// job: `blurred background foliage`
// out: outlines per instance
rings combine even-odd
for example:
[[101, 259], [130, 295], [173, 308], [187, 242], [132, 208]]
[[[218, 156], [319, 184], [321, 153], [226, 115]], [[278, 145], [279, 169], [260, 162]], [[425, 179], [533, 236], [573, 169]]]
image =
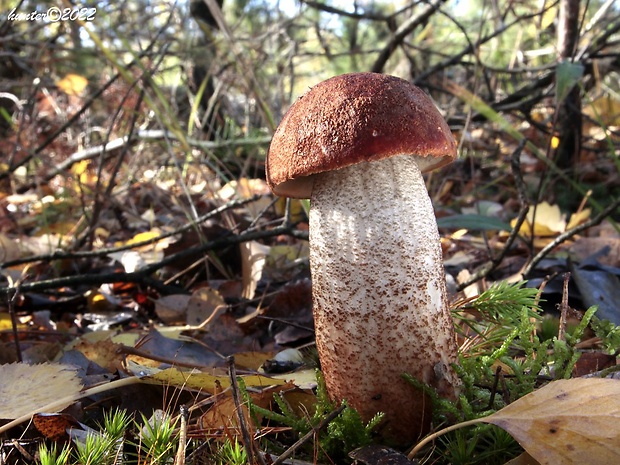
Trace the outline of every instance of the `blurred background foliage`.
[[[0, 1], [0, 181], [23, 193], [43, 180], [61, 185], [79, 160], [89, 159], [99, 185], [134, 179], [175, 162], [184, 170], [194, 161], [207, 170], [207, 189], [241, 176], [261, 177], [270, 135], [293, 100], [312, 85], [335, 74], [369, 70], [397, 75], [416, 83], [434, 97], [460, 142], [462, 155], [484, 160], [501, 159], [518, 141], [501, 133], [498, 117], [529, 139], [557, 168], [536, 192], [538, 200], [566, 191], [565, 208], [582, 201], [582, 191], [575, 186], [593, 173], [573, 170], [577, 162], [604, 164], [616, 190], [619, 167], [617, 159], [620, 84], [620, 11], [617, 3], [609, 0], [399, 0], [191, 0], [187, 1], [139, 0], [77, 4], [70, 1]], [[90, 20], [23, 19], [30, 12], [44, 13], [50, 9], [73, 11], [85, 8]], [[553, 182], [560, 170], [569, 180], [565, 191]], [[472, 94], [489, 107], [487, 113], [471, 102]], [[99, 149], [97, 156], [83, 154], [89, 148]], [[124, 137], [113, 150], [105, 145]]]

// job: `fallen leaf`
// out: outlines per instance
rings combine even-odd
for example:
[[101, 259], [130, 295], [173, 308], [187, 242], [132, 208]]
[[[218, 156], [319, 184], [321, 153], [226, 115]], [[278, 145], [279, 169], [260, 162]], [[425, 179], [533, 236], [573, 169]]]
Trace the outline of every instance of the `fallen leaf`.
[[187, 304], [186, 324], [192, 326], [205, 325], [217, 317], [216, 311], [219, 308], [225, 310], [225, 302], [218, 291], [209, 287], [202, 287], [193, 293]]
[[67, 436], [67, 430], [79, 426], [78, 421], [72, 416], [68, 414], [56, 413], [51, 414], [45, 413], [38, 413], [33, 416], [33, 422], [38, 431], [42, 433], [44, 437], [53, 441], [59, 441]]
[[525, 396], [483, 420], [507, 430], [540, 465], [571, 464], [606, 465], [620, 462], [620, 384], [617, 380], [588, 378], [555, 381]]
[[[196, 369], [188, 371], [179, 370], [178, 368], [169, 368], [162, 370], [151, 368], [142, 367], [137, 371], [133, 371], [136, 375], [141, 376], [144, 381], [151, 384], [159, 384], [167, 386], [173, 386], [206, 392], [215, 393], [230, 386], [230, 377], [226, 374], [218, 375], [202, 372]], [[285, 384], [284, 380], [258, 375], [244, 375], [239, 378], [242, 378], [246, 386], [266, 387]], [[130, 370], [136, 370], [136, 366], [131, 366]]]
[[539, 465], [539, 463], [526, 452], [523, 452], [522, 454], [506, 463], [505, 465]]
[[[527, 236], [545, 237], [554, 236], [565, 231], [566, 227], [566, 223], [565, 216], [562, 214], [558, 205], [551, 205], [545, 201], [530, 209], [523, 224], [520, 229], [520, 233]], [[516, 219], [510, 222], [513, 228], [516, 224]]]
[[589, 220], [591, 215], [591, 209], [587, 208], [577, 212], [573, 213], [570, 217], [570, 219], [566, 227], [567, 231]]
[[311, 368], [303, 369], [288, 373], [276, 375], [271, 375], [271, 379], [276, 379], [285, 381], [298, 387], [301, 389], [312, 389], [316, 388], [317, 384], [316, 375], [316, 370]]
[[57, 87], [66, 94], [71, 95], [77, 96], [81, 94], [84, 90], [88, 84], [88, 80], [84, 77], [80, 75], [72, 73], [69, 73], [60, 80], [56, 82]]
[[571, 255], [575, 262], [581, 262], [596, 254], [596, 261], [603, 265], [616, 266], [620, 261], [620, 238], [612, 236], [605, 236], [603, 237], [583, 237], [578, 239], [573, 245], [570, 250]]
[[[12, 322], [10, 313], [6, 312], [0, 312], [0, 331], [8, 331], [12, 329]], [[19, 324], [18, 327], [20, 329], [27, 329], [27, 325], [23, 324]]]
[[234, 354], [235, 360], [235, 365], [246, 369], [253, 370], [258, 370], [263, 363], [273, 357], [275, 355], [273, 353], [269, 352], [247, 351], [249, 352], [242, 352]]
[[594, 351], [592, 352], [582, 352], [573, 369], [573, 377], [576, 378], [591, 374], [607, 368], [610, 368], [616, 365], [616, 356], [602, 352]]
[[[78, 393], [82, 388], [75, 371], [66, 366], [47, 363], [36, 365], [29, 365], [21, 363], [0, 365], [0, 419], [14, 419], [35, 411], [55, 401]], [[58, 407], [58, 411], [65, 407]], [[72, 402], [68, 401], [66, 407]]]
[[[199, 422], [201, 429], [207, 430], [215, 430], [223, 428], [227, 430], [236, 430], [239, 426], [239, 414], [235, 403], [232, 397], [228, 396], [220, 400], [216, 400], [213, 406], [201, 416]], [[265, 391], [256, 393], [254, 392], [247, 393], [253, 404], [264, 409], [268, 409], [273, 398], [273, 388]], [[256, 427], [245, 402], [241, 407], [247, 425], [251, 425], [253, 431]], [[260, 415], [256, 415], [256, 419], [260, 422], [262, 418]]]
[[184, 323], [187, 317], [188, 306], [191, 298], [191, 296], [186, 294], [171, 294], [173, 295], [163, 296], [155, 301], [155, 311], [157, 315], [162, 321], [164, 323], [169, 325], [176, 324], [180, 324]]
[[115, 372], [122, 364], [124, 356], [120, 350], [122, 346], [121, 344], [115, 343], [108, 339], [92, 342], [83, 339], [75, 345], [74, 349], [82, 353], [86, 358], [109, 371], [110, 372]]
[[256, 241], [248, 241], [240, 244], [242, 264], [243, 297], [249, 299], [253, 298], [258, 282], [261, 279], [266, 257], [269, 253], [270, 247], [259, 243]]

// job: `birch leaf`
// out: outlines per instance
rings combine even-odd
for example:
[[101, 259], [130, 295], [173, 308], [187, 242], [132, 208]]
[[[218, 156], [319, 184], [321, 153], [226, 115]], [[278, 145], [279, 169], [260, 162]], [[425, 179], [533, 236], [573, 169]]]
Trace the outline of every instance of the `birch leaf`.
[[[76, 374], [75, 370], [70, 367], [57, 364], [46, 363], [37, 365], [30, 365], [22, 363], [14, 363], [12, 364], [0, 365], [0, 419], [13, 419], [38, 410], [59, 399], [79, 393], [82, 388], [80, 381]], [[73, 400], [68, 400], [67, 405], [58, 407], [56, 412], [71, 404]]]
[[562, 464], [567, 465], [577, 464], [604, 465], [620, 462], [620, 381], [610, 379], [578, 378], [552, 382], [512, 403], [484, 420], [508, 431], [532, 457], [542, 465]]

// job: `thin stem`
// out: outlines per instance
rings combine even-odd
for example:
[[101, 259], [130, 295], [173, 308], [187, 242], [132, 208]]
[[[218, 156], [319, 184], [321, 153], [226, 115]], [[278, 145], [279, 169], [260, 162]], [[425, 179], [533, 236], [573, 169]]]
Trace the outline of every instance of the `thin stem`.
[[420, 442], [411, 450], [407, 456], [409, 460], [412, 460], [423, 447], [430, 442], [443, 435], [456, 430], [466, 427], [486, 422], [485, 421], [485, 417], [471, 420], [452, 425], [429, 435]]

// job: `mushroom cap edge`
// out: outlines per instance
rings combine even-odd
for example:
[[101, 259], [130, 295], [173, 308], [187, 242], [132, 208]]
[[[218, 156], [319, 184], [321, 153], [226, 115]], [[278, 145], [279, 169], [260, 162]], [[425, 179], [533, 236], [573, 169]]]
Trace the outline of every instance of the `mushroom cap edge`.
[[266, 162], [267, 183], [276, 195], [307, 199], [311, 196], [314, 174], [341, 168], [358, 163], [407, 154], [418, 157], [421, 171], [426, 172], [451, 163], [457, 156], [457, 146], [448, 125], [431, 99], [420, 89], [406, 80], [393, 76], [375, 73], [351, 73], [333, 77], [314, 86], [294, 103], [285, 115], [273, 136]]

